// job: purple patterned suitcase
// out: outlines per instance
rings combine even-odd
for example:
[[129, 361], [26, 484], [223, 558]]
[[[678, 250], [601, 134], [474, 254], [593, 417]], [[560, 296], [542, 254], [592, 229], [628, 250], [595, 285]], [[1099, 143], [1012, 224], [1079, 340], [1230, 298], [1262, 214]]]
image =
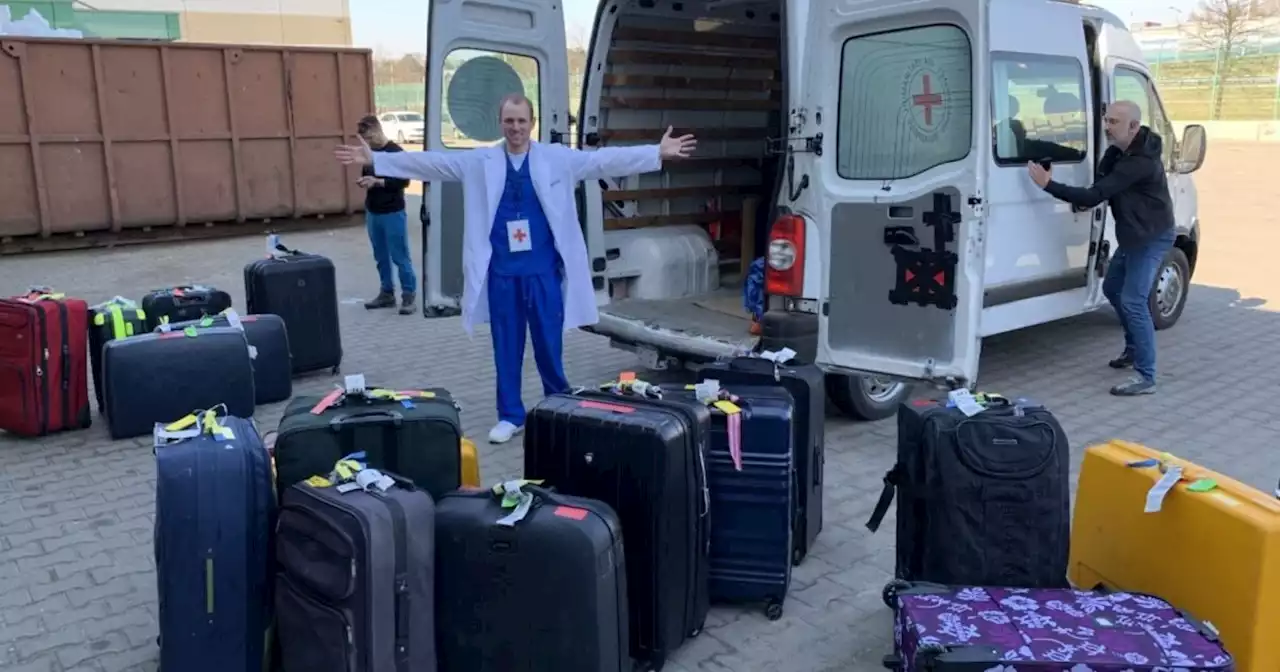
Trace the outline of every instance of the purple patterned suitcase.
[[1156, 597], [1135, 593], [1057, 589], [1027, 589], [960, 587], [902, 583], [895, 589], [895, 654], [886, 658], [885, 666], [905, 672], [1162, 672], [1235, 671], [1234, 661], [1211, 628]]

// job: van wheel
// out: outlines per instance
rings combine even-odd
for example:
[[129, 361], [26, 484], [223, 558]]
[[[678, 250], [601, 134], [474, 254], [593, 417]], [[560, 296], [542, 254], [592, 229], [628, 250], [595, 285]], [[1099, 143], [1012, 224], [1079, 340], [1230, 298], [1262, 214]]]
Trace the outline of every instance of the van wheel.
[[1188, 296], [1190, 271], [1189, 262], [1184, 252], [1174, 246], [1167, 254], [1157, 273], [1150, 294], [1149, 303], [1155, 330], [1167, 329], [1177, 323], [1184, 309]]
[[875, 421], [894, 416], [898, 407], [910, 394], [911, 386], [903, 382], [867, 376], [828, 374], [824, 380], [828, 396], [839, 411], [844, 415], [858, 420]]

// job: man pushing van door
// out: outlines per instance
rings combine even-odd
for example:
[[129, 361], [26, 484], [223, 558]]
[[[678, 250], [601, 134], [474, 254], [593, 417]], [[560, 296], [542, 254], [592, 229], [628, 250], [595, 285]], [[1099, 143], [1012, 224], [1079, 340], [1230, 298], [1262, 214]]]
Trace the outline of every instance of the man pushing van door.
[[1108, 107], [1104, 120], [1106, 134], [1111, 144], [1098, 166], [1098, 180], [1090, 187], [1071, 187], [1052, 181], [1050, 171], [1033, 162], [1028, 164], [1031, 180], [1054, 197], [1080, 207], [1092, 208], [1106, 201], [1110, 205], [1118, 247], [1111, 259], [1103, 285], [1103, 292], [1115, 309], [1124, 328], [1125, 346], [1121, 356], [1109, 362], [1112, 368], [1134, 368], [1138, 376], [1111, 389], [1112, 395], [1129, 396], [1154, 393], [1156, 386], [1156, 353], [1155, 332], [1149, 306], [1149, 296], [1156, 274], [1175, 239], [1175, 218], [1162, 157], [1162, 138], [1141, 123], [1141, 109], [1132, 101], [1116, 101]]
[[459, 152], [372, 153], [366, 144], [337, 147], [334, 155], [344, 164], [372, 165], [376, 174], [408, 179], [463, 182], [464, 189], [464, 253], [465, 282], [462, 300], [462, 321], [468, 335], [479, 322], [490, 321], [497, 378], [498, 422], [489, 433], [489, 441], [502, 444], [524, 429], [525, 414], [521, 389], [526, 327], [531, 333], [536, 363], [546, 395], [569, 390], [562, 363], [563, 331], [596, 323], [598, 318], [585, 241], [580, 228], [574, 190], [581, 180], [617, 177], [660, 170], [663, 160], [686, 158], [697, 146], [692, 135], [673, 137], [670, 127], [658, 144], [582, 151], [555, 144], [540, 144], [529, 139], [534, 119], [531, 102], [521, 94], [503, 97], [498, 110], [504, 142], [497, 146]]

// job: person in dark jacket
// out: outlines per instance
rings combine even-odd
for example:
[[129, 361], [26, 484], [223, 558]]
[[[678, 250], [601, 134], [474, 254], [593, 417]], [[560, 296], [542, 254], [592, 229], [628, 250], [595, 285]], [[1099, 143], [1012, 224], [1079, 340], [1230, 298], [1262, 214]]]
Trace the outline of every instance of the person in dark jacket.
[[[371, 166], [364, 166], [357, 184], [366, 190], [366, 224], [380, 281], [380, 292], [364, 304], [367, 309], [387, 308], [397, 306], [392, 266], [398, 271], [401, 293], [400, 314], [408, 315], [414, 312], [416, 292], [416, 277], [409, 250], [405, 194], [409, 180], [376, 176]], [[377, 118], [371, 115], [361, 119], [358, 124], [358, 133], [374, 152], [404, 152], [399, 145], [387, 139]]]
[[1117, 101], [1108, 107], [1104, 120], [1106, 134], [1111, 144], [1099, 164], [1097, 181], [1089, 187], [1072, 187], [1053, 181], [1050, 171], [1033, 162], [1028, 165], [1031, 179], [1052, 196], [1076, 206], [1091, 208], [1106, 202], [1110, 205], [1118, 248], [1111, 259], [1103, 285], [1103, 293], [1113, 305], [1124, 328], [1125, 348], [1121, 355], [1109, 363], [1112, 368], [1120, 369], [1133, 366], [1138, 376], [1111, 389], [1112, 395], [1129, 396], [1154, 393], [1156, 386], [1156, 355], [1155, 332], [1149, 306], [1149, 296], [1156, 275], [1175, 239], [1175, 216], [1162, 158], [1162, 138], [1141, 123], [1141, 109], [1132, 101]]

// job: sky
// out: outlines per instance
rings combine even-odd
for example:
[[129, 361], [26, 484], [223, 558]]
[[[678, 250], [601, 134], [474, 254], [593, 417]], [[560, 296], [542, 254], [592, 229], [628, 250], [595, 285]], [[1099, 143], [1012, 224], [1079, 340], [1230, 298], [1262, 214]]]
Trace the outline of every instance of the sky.
[[[380, 55], [393, 56], [424, 51], [426, 40], [426, 22], [429, 0], [349, 0], [355, 46], [374, 49]], [[1113, 12], [1127, 23], [1149, 21], [1172, 23], [1196, 7], [1198, 0], [1093, 0], [1093, 4], [1099, 5]], [[564, 0], [566, 27], [570, 42], [587, 38], [594, 20], [597, 4], [596, 0]]]

